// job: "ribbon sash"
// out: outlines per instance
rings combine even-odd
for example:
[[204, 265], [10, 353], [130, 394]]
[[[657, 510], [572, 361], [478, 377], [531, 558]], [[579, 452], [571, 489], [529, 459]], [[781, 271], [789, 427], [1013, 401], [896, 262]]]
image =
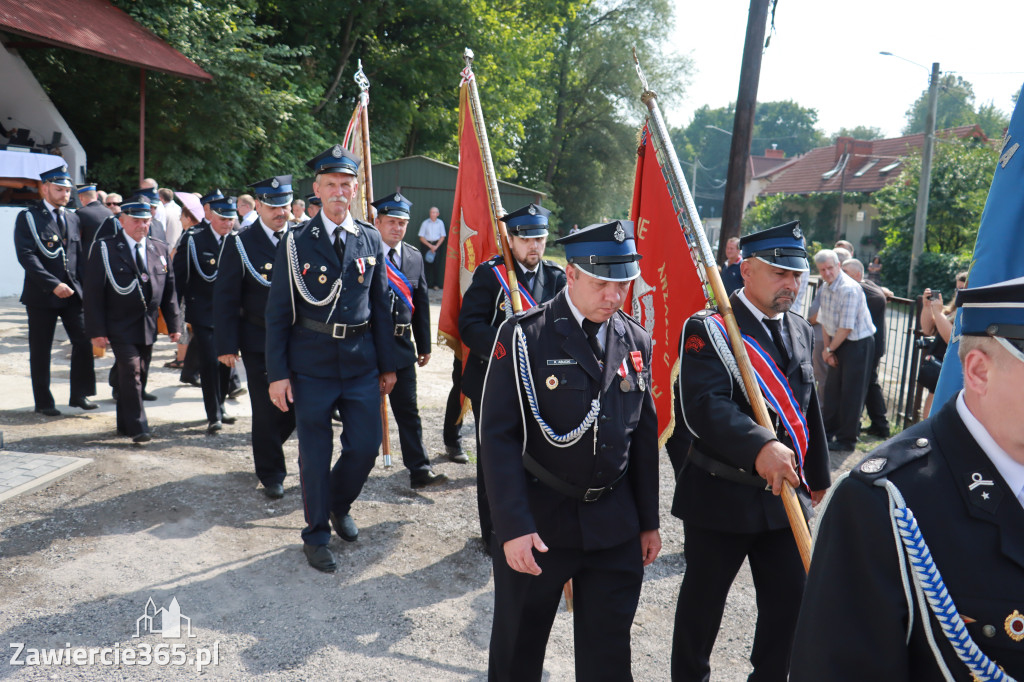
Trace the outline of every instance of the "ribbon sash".
[[[507, 272], [504, 264], [495, 264], [492, 268], [493, 272], [504, 292], [507, 300], [511, 300], [511, 293], [509, 285], [507, 281]], [[527, 310], [537, 305], [529, 291], [524, 287], [522, 283], [517, 281], [518, 286], [523, 302], [523, 311]]]
[[[805, 417], [801, 410], [785, 375], [778, 367], [770, 354], [761, 347], [755, 339], [745, 334], [741, 335], [763, 395], [779, 418], [794, 445], [797, 458], [797, 471], [804, 486], [809, 488], [804, 475], [803, 468], [809, 441], [809, 433]], [[709, 317], [718, 327], [723, 335], [728, 339], [728, 335], [720, 313]]]
[[412, 298], [412, 286], [404, 274], [393, 264], [389, 258], [384, 258], [387, 269], [388, 283], [390, 288], [403, 303], [414, 313], [415, 309]]

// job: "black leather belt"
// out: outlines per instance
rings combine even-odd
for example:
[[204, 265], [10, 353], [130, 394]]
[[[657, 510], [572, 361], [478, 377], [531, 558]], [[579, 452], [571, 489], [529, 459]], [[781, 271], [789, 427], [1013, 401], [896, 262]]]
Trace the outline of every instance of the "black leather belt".
[[568, 497], [587, 503], [597, 502], [605, 493], [611, 492], [623, 479], [628, 471], [628, 466], [617, 479], [608, 485], [600, 488], [584, 488], [566, 482], [555, 476], [527, 453], [523, 453], [523, 461], [525, 469], [543, 483], [554, 490]]
[[758, 475], [745, 472], [730, 465], [714, 459], [704, 454], [691, 445], [687, 460], [712, 475], [729, 481], [762, 489], [766, 489], [767, 481]]
[[336, 339], [344, 339], [358, 336], [369, 330], [371, 322], [367, 321], [357, 324], [343, 324], [339, 323], [331, 324], [322, 323], [318, 321], [303, 317], [298, 317], [298, 323], [299, 325], [311, 330], [331, 336]]
[[401, 337], [411, 330], [411, 323], [402, 323], [394, 325], [394, 335], [397, 337]]

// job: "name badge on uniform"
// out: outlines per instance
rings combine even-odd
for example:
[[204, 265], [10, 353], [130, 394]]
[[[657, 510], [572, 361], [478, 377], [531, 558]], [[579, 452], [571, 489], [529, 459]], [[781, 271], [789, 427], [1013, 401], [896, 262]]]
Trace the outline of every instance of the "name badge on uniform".
[[565, 358], [567, 359], [548, 359], [545, 363], [549, 366], [558, 366], [575, 365], [578, 363], [573, 359]]

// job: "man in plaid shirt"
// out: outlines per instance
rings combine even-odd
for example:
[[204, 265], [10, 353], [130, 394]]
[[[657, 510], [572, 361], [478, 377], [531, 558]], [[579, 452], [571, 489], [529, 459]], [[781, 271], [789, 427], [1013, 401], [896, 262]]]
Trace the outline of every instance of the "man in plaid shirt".
[[831, 450], [852, 451], [855, 447], [860, 429], [860, 421], [867, 390], [871, 360], [874, 352], [874, 328], [863, 290], [858, 283], [842, 271], [837, 254], [832, 250], [824, 249], [815, 254], [814, 261], [825, 284], [823, 288], [817, 321], [821, 323], [825, 348], [821, 354], [828, 367], [828, 373], [822, 409], [825, 428]]

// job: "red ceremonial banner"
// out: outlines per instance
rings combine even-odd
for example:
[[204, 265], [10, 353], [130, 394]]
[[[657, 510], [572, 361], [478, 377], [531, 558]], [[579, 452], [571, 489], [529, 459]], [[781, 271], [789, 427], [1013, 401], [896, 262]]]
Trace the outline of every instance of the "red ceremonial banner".
[[659, 446], [664, 445], [674, 429], [674, 393], [672, 387], [679, 370], [679, 341], [685, 322], [694, 313], [706, 307], [707, 299], [674, 208], [646, 124], [641, 133], [631, 213], [634, 222], [637, 251], [644, 256], [640, 262], [642, 273], [633, 283], [630, 291], [631, 313], [651, 334], [653, 341], [651, 376], [651, 388], [658, 414]]
[[464, 74], [464, 80], [460, 90], [459, 123], [460, 152], [455, 194], [446, 249], [446, 267], [442, 303], [439, 321], [439, 343], [449, 346], [459, 358], [465, 358], [458, 328], [458, 319], [464, 293], [470, 284], [476, 267], [498, 253], [496, 217], [491, 213], [478, 128], [483, 122], [474, 122], [469, 97], [469, 84], [465, 78], [473, 78], [472, 73]]

